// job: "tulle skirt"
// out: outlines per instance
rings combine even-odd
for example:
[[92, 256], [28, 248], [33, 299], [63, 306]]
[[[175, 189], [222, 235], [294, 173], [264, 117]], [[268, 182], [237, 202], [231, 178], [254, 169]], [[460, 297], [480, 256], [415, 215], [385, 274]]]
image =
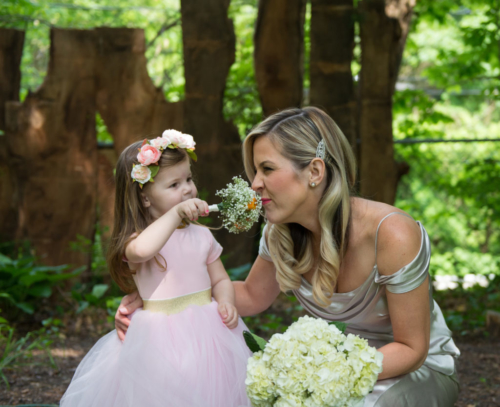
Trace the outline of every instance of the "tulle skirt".
[[119, 340], [115, 330], [100, 339], [83, 359], [60, 403], [61, 407], [79, 406], [120, 407], [132, 406], [137, 407], [228, 407], [251, 406], [245, 392], [246, 363], [251, 354], [244, 341], [242, 333], [246, 328], [241, 318], [237, 328], [231, 330], [224, 325], [218, 312], [216, 301], [204, 306], [191, 306], [178, 314], [168, 315], [141, 310], [134, 314], [124, 342]]

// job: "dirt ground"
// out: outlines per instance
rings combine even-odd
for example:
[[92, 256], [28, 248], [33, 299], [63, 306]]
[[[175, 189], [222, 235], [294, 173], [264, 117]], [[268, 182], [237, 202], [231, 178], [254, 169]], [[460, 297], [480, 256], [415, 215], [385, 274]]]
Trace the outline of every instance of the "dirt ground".
[[[83, 332], [95, 332], [95, 330], [81, 329], [78, 334], [74, 332], [58, 343], [52, 345], [52, 353], [58, 367], [54, 369], [45, 363], [36, 366], [22, 367], [14, 371], [6, 372], [11, 386], [10, 390], [6, 389], [5, 384], [0, 383], [0, 406], [28, 405], [57, 405], [69, 383], [81, 359], [97, 340], [99, 335], [84, 334]], [[461, 392], [456, 407], [489, 407], [500, 406], [500, 338], [455, 338], [456, 342], [462, 353], [458, 367], [461, 384]]]

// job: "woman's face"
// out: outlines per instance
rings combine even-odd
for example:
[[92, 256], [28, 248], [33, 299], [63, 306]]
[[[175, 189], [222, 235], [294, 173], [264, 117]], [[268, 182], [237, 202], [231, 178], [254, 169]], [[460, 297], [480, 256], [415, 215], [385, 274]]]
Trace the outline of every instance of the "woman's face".
[[256, 139], [253, 146], [253, 155], [255, 171], [255, 177], [252, 183], [252, 187], [261, 197], [268, 221], [274, 224], [289, 223], [302, 223], [301, 219], [305, 216], [310, 216], [312, 211], [317, 210], [317, 203], [311, 193], [309, 183], [310, 174], [307, 167], [301, 171], [296, 169], [290, 161], [282, 155], [275, 145], [265, 135]]

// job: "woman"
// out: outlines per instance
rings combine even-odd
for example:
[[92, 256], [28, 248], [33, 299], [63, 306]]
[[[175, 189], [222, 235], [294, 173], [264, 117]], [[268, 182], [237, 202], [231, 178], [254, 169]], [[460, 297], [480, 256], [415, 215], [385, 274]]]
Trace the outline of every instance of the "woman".
[[[261, 240], [259, 254], [245, 282], [235, 282], [236, 306], [242, 316], [254, 315], [268, 308], [281, 291], [293, 291], [302, 305], [311, 315], [328, 320], [347, 322], [347, 331], [364, 337], [384, 355], [383, 370], [374, 390], [366, 399], [365, 406], [454, 406], [459, 389], [455, 366], [459, 351], [453, 342], [439, 306], [432, 299], [432, 288], [428, 273], [431, 243], [423, 226], [401, 210], [388, 205], [351, 196], [355, 181], [355, 162], [349, 143], [331, 118], [318, 108], [309, 107], [302, 109], [291, 109], [274, 114], [257, 126], [244, 141], [243, 150], [245, 169], [253, 187], [262, 197], [267, 220]], [[118, 334], [122, 339], [129, 323], [127, 316], [143, 304], [136, 294], [124, 298], [115, 318]]]

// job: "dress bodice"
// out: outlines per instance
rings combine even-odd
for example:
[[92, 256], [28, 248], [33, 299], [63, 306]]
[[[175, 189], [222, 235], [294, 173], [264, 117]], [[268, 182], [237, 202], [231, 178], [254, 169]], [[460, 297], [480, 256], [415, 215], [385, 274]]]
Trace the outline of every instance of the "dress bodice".
[[[429, 238], [425, 229], [420, 222], [417, 222], [421, 230], [421, 244], [419, 252], [411, 262], [393, 274], [386, 276], [380, 274], [375, 264], [369, 276], [362, 285], [350, 292], [344, 293], [334, 293], [331, 304], [326, 307], [322, 307], [314, 302], [311, 284], [302, 277], [302, 283], [300, 287], [293, 291], [302, 306], [312, 315], [330, 321], [338, 321], [348, 323], [347, 332], [352, 333], [369, 340], [370, 344], [378, 348], [394, 341], [391, 321], [388, 307], [386, 291], [397, 294], [402, 294], [413, 290], [421, 285], [428, 277], [431, 250]], [[432, 298], [432, 286], [430, 277], [428, 283], [431, 319], [430, 344], [428, 355], [424, 364], [432, 369], [448, 375], [454, 374], [455, 369], [455, 359], [461, 354], [454, 343], [439, 306]], [[259, 255], [266, 260], [272, 261], [266, 244], [264, 231], [261, 241]]]
[[142, 264], [133, 276], [140, 295], [143, 299], [156, 300], [173, 298], [205, 290], [211, 287], [207, 266], [219, 258], [223, 248], [214, 238], [209, 229], [193, 224], [184, 228], [175, 230], [165, 245], [155, 257]]

